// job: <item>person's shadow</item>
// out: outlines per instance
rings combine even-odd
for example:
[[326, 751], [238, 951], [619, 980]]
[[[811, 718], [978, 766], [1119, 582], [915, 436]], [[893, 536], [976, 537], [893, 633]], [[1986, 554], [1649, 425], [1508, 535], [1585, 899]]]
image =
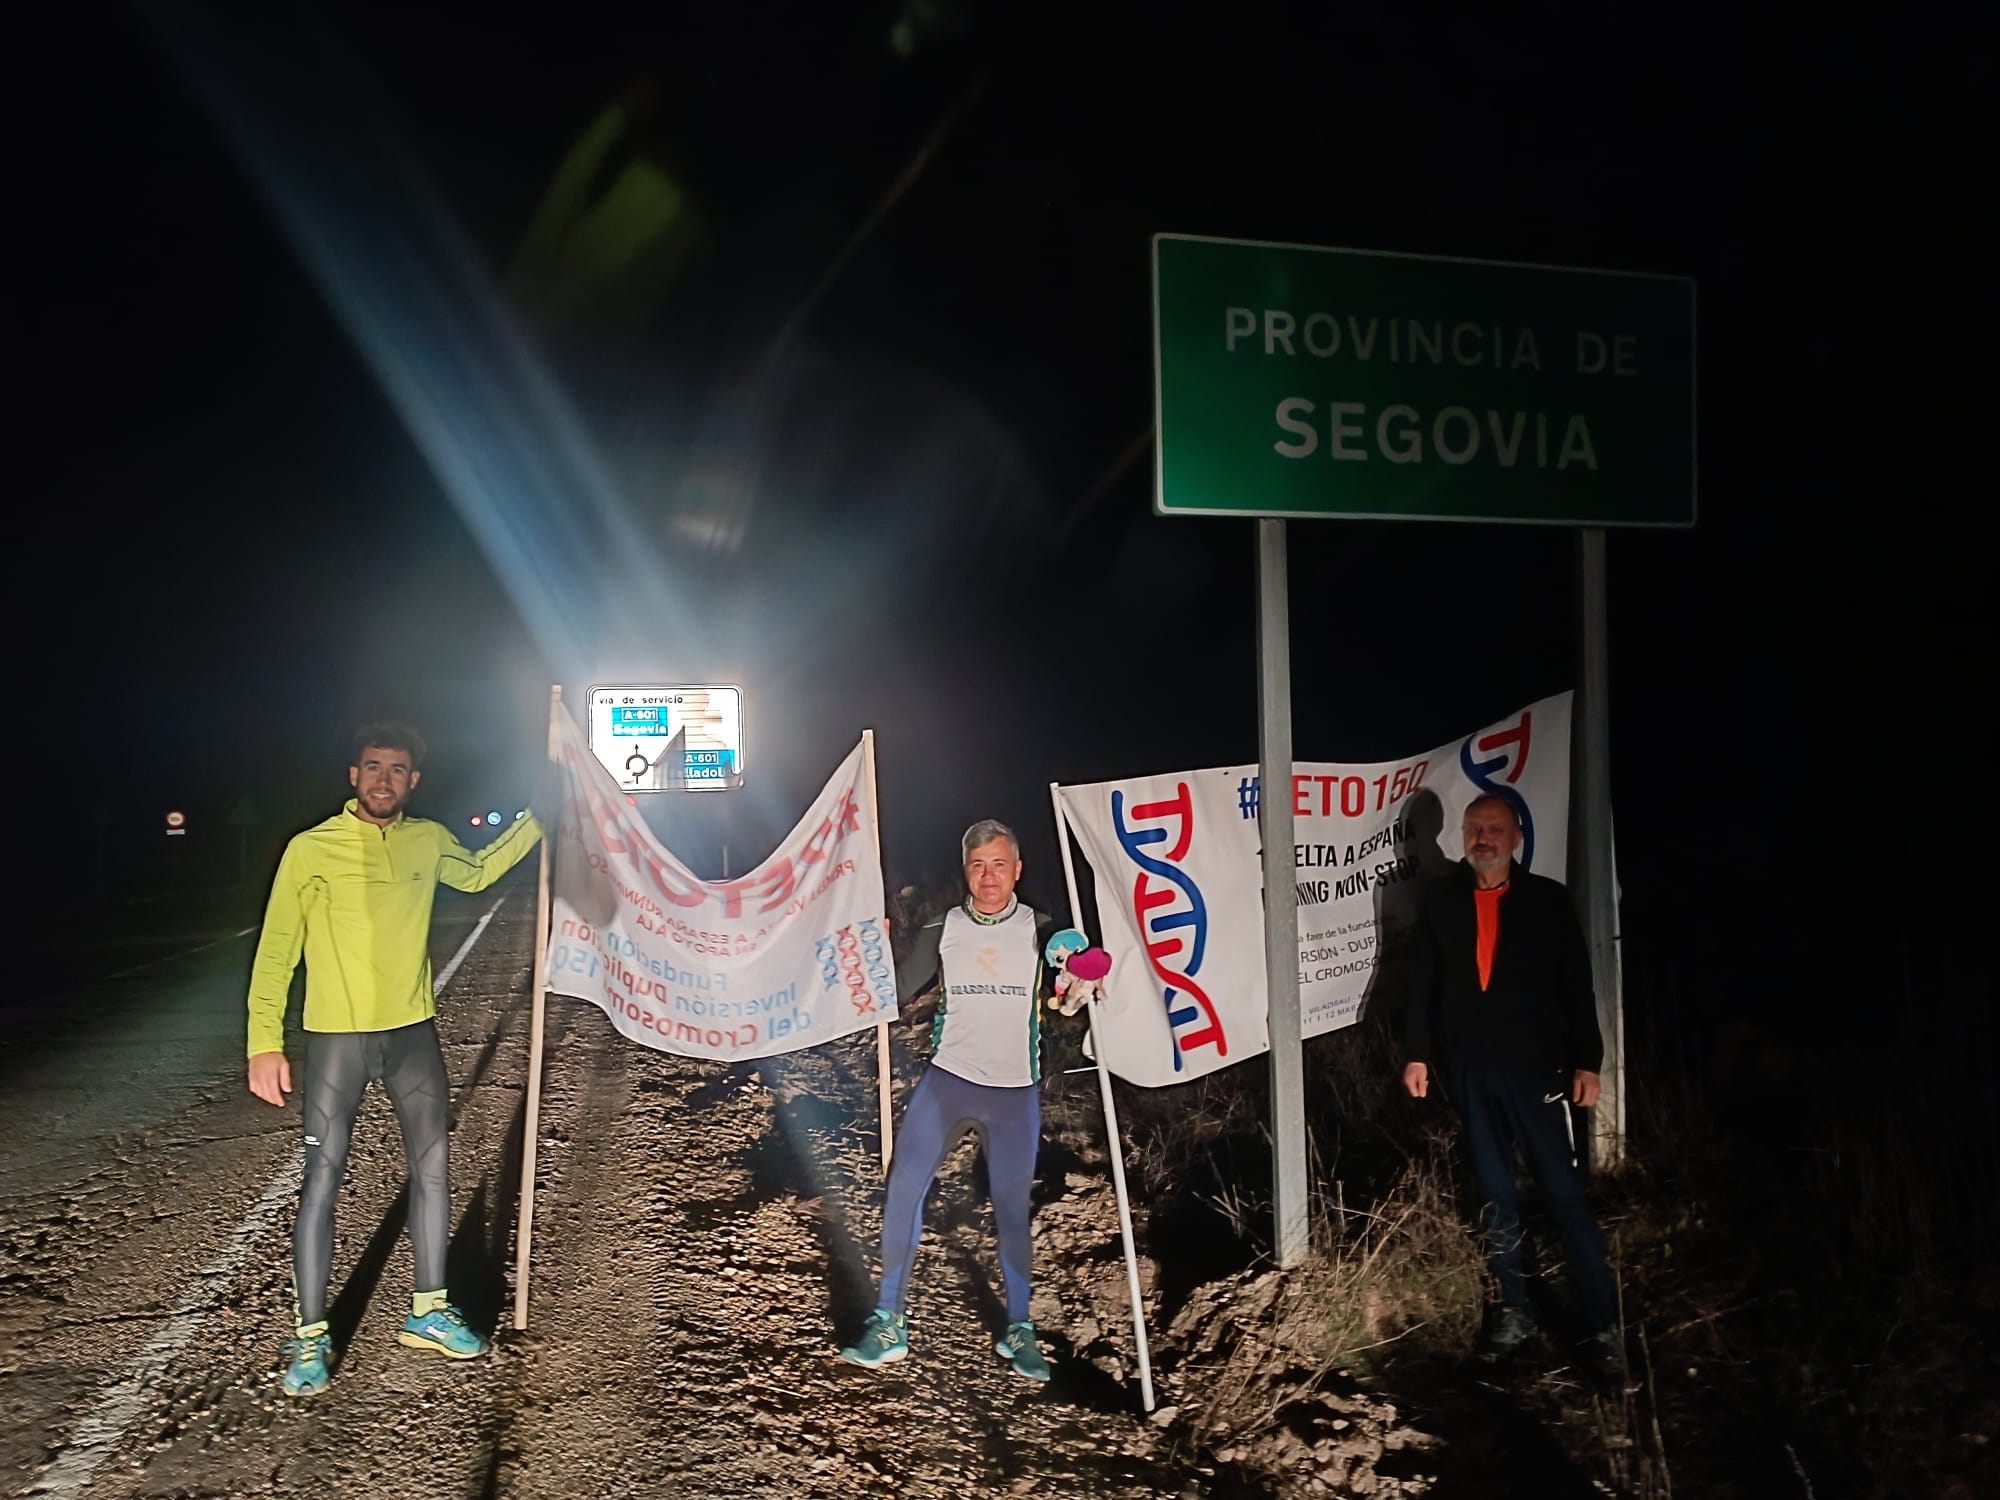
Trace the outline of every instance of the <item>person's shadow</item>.
[[1401, 1009], [1408, 999], [1408, 949], [1426, 887], [1450, 872], [1456, 863], [1446, 855], [1438, 840], [1446, 827], [1442, 800], [1430, 788], [1420, 788], [1406, 799], [1399, 813], [1406, 832], [1393, 845], [1399, 861], [1415, 862], [1409, 873], [1395, 880], [1377, 883], [1374, 893], [1374, 936], [1376, 944], [1376, 962], [1363, 993], [1356, 1023], [1375, 1029], [1392, 1025], [1400, 1027]]

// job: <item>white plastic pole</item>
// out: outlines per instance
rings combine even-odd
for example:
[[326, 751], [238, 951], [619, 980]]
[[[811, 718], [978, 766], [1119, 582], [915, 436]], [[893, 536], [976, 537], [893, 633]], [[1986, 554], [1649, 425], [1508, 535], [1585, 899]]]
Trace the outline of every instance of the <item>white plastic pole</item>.
[[[559, 829], [543, 828], [540, 848], [535, 943], [533, 956], [531, 1042], [527, 1085], [517, 1242], [516, 1277], [513, 1326], [517, 1331], [527, 1328], [541, 1084], [543, 1069], [547, 974], [547, 954], [550, 929], [552, 851]], [[546, 757], [552, 762], [560, 759], [561, 686], [551, 685]]]
[[[892, 1111], [892, 1092], [893, 1080], [889, 1028], [886, 1020], [878, 1020], [876, 1027], [876, 1046], [878, 1069], [878, 1095], [882, 1164], [886, 1178], [893, 1150]], [[863, 729], [864, 764], [868, 791], [870, 821], [876, 843], [877, 869], [881, 867], [880, 812], [876, 775], [873, 729]]]
[[[1097, 1002], [1093, 1000], [1087, 1006], [1092, 1051], [1100, 1086], [1101, 1100], [1108, 1132], [1111, 1166], [1125, 1259], [1144, 1410], [1151, 1412], [1155, 1407], [1149, 1348], [1122, 1152], [1122, 1141], [1111, 1082], [1097, 1025]], [[1050, 787], [1073, 926], [1081, 930], [1081, 909], [1067, 821], [1061, 804], [1058, 784], [1051, 782]]]

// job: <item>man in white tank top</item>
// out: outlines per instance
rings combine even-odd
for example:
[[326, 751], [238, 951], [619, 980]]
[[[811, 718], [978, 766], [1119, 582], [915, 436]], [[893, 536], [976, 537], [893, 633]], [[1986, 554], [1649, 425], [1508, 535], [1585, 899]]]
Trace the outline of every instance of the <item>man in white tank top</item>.
[[905, 1305], [909, 1276], [921, 1235], [923, 1201], [946, 1155], [968, 1129], [978, 1132], [985, 1152], [1010, 1324], [992, 1347], [1022, 1376], [1044, 1382], [1050, 1377], [1030, 1319], [1030, 1198], [1040, 1137], [1040, 1008], [1043, 986], [1043, 939], [1050, 922], [1019, 902], [1014, 892], [1022, 869], [1018, 840], [1004, 824], [985, 819], [969, 828], [961, 841], [968, 899], [919, 931], [897, 974], [899, 995], [913, 998], [941, 978], [941, 995], [933, 1031], [933, 1058], [902, 1116], [887, 1182], [879, 1302], [859, 1337], [840, 1352], [850, 1362], [873, 1368], [908, 1354]]

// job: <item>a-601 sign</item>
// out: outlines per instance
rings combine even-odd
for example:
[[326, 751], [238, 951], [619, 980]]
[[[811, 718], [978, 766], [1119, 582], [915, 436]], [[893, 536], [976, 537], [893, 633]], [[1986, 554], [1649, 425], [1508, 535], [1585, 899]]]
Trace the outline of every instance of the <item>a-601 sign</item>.
[[1693, 282], [1682, 278], [1162, 235], [1154, 239], [1157, 430], [1155, 509], [1162, 514], [1506, 521], [1578, 525], [1691, 525], [1695, 515]]
[[587, 698], [589, 746], [625, 792], [686, 791], [722, 791], [741, 785], [745, 763], [742, 689], [735, 685], [683, 685], [637, 684], [591, 686]]

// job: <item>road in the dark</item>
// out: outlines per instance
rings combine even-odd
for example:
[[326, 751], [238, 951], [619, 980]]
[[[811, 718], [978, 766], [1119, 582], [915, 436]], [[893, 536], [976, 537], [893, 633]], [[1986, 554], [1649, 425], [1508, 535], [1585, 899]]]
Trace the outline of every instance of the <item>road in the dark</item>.
[[[79, 1494], [106, 1455], [124, 1442], [159, 1438], [154, 1405], [174, 1389], [169, 1370], [191, 1369], [216, 1379], [223, 1366], [191, 1356], [227, 1326], [248, 1396], [261, 1401], [275, 1389], [264, 1376], [288, 1320], [288, 1231], [299, 1167], [296, 1106], [279, 1112], [249, 1096], [243, 1081], [245, 987], [256, 928], [231, 901], [211, 899], [139, 916], [127, 928], [74, 940], [41, 985], [28, 984], [6, 1018], [10, 1044], [0, 1072], [7, 1127], [0, 1146], [0, 1283], [7, 1291], [0, 1323], [0, 1471], [29, 1476], [46, 1463], [41, 1493]], [[495, 898], [448, 895], [440, 902], [431, 951], [440, 973]], [[365, 1187], [350, 1200], [349, 1230], [366, 1235]], [[395, 1131], [371, 1130], [393, 1154]]]

